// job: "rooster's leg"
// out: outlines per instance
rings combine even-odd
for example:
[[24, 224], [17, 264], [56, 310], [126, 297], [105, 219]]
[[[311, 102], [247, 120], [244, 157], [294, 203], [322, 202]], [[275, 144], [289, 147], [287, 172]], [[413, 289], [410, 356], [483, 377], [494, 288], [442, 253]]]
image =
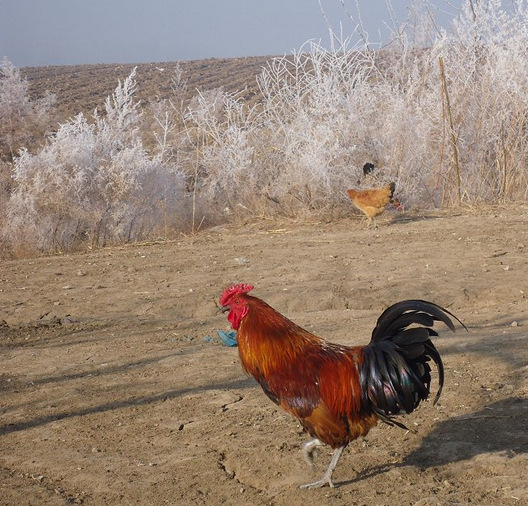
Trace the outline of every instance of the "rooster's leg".
[[[340, 447], [335, 450], [329, 465], [327, 469], [321, 479], [313, 483], [306, 484], [299, 487], [302, 489], [312, 489], [319, 488], [327, 484], [333, 489], [334, 485], [331, 479], [333, 472], [346, 445], [341, 447]], [[318, 440], [314, 440], [306, 444], [305, 448], [311, 443], [313, 446], [305, 450], [305, 453], [309, 452], [312, 453], [316, 446], [318, 446], [322, 443]]]
[[307, 442], [303, 445], [303, 454], [306, 461], [310, 466], [311, 467], [313, 467], [313, 453], [316, 449], [317, 447], [325, 445], [318, 439], [314, 439]]

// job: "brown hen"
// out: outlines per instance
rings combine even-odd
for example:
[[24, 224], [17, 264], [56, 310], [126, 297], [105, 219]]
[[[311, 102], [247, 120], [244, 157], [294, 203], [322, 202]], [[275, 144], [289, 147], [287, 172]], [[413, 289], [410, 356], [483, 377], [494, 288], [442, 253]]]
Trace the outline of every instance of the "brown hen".
[[347, 190], [347, 193], [353, 204], [367, 216], [368, 220], [367, 227], [370, 227], [373, 222], [376, 229], [378, 227], [374, 218], [382, 213], [390, 203], [393, 203], [393, 199], [395, 188], [395, 183], [392, 182], [381, 188], [359, 190], [351, 189]]

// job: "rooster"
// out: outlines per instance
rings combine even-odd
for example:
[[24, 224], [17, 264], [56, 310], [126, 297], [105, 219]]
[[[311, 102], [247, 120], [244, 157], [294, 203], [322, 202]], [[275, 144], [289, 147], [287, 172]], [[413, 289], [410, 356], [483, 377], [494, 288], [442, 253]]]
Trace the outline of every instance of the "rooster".
[[370, 227], [373, 221], [376, 229], [375, 217], [381, 214], [389, 204], [394, 202], [393, 198], [395, 189], [395, 183], [392, 182], [381, 188], [359, 190], [351, 189], [347, 190], [347, 193], [353, 204], [367, 216], [368, 220], [367, 227]]
[[312, 466], [314, 450], [319, 446], [328, 445], [335, 450], [328, 468], [320, 480], [300, 487], [310, 489], [328, 485], [333, 488], [332, 474], [343, 451], [350, 442], [361, 436], [365, 436], [379, 421], [405, 428], [403, 424], [393, 418], [394, 415], [413, 412], [430, 394], [431, 372], [430, 359], [437, 365], [439, 380], [439, 388], [434, 400], [436, 404], [443, 388], [444, 372], [441, 358], [430, 338], [439, 334], [432, 328], [436, 321], [442, 321], [453, 333], [455, 329], [450, 316], [460, 322], [453, 314], [433, 303], [420, 300], [408, 300], [396, 303], [384, 311], [378, 320], [369, 345], [352, 347], [330, 343], [301, 328], [260, 299], [248, 294], [254, 286], [240, 283], [227, 288], [220, 297], [221, 310], [228, 311], [228, 320], [237, 334], [239, 354], [243, 369], [254, 377], [265, 393], [273, 402], [298, 419], [304, 429], [313, 439], [303, 446], [304, 457]]

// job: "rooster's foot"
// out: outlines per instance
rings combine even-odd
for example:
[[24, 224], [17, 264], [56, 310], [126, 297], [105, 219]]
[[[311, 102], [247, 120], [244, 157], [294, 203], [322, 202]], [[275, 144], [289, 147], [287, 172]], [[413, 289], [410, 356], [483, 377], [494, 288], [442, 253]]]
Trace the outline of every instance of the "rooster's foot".
[[[331, 488], [335, 487], [331, 479], [333, 472], [337, 464], [342, 452], [347, 445], [340, 447], [335, 450], [330, 463], [327, 469], [321, 479], [315, 482], [299, 486], [302, 489], [313, 489], [322, 487], [328, 484]], [[312, 454], [316, 447], [322, 445], [323, 443], [317, 439], [310, 441], [304, 445], [303, 449], [305, 456], [309, 463], [311, 463], [313, 459]]]

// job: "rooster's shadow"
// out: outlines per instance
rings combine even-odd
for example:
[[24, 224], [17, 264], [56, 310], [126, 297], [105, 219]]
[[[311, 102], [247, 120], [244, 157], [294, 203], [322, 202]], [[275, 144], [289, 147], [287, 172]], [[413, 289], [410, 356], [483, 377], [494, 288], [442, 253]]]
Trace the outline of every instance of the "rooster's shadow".
[[409, 454], [400, 462], [371, 467], [359, 472], [353, 479], [335, 484], [342, 486], [380, 475], [392, 469], [411, 466], [424, 470], [470, 459], [485, 453], [500, 453], [510, 458], [521, 453], [528, 453], [528, 399], [517, 397], [512, 397], [486, 406], [480, 411], [459, 416], [442, 422], [428, 435], [423, 439], [421, 446]]

